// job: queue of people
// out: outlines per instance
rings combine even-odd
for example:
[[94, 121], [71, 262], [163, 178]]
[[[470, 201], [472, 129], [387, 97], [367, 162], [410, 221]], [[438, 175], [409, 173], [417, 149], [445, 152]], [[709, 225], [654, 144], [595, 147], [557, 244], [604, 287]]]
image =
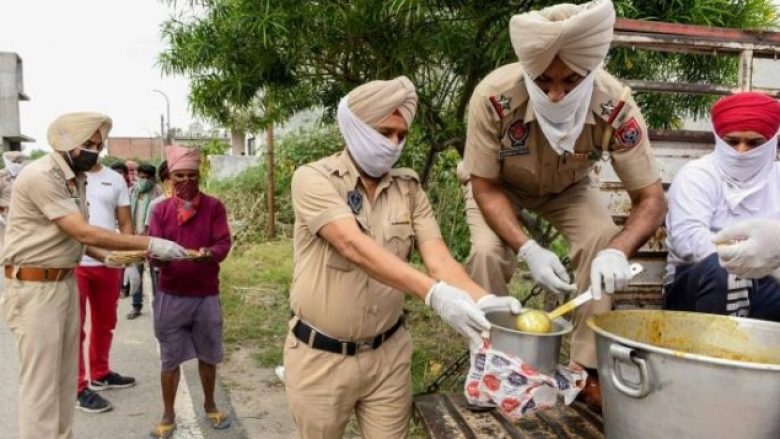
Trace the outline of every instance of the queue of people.
[[[559, 295], [593, 290], [594, 300], [576, 311], [571, 347], [571, 367], [588, 370], [588, 383], [580, 399], [595, 409], [601, 408], [593, 332], [584, 323], [588, 317], [612, 310], [612, 294], [626, 288], [630, 278], [629, 259], [666, 220], [670, 252], [664, 308], [780, 321], [780, 168], [777, 161], [780, 102], [759, 93], [740, 93], [720, 99], [712, 108], [715, 152], [688, 164], [674, 179], [666, 201], [644, 118], [629, 88], [602, 68], [612, 40], [615, 12], [610, 0], [595, 0], [581, 5], [563, 4], [511, 17], [508, 34], [519, 61], [496, 68], [476, 86], [469, 104], [465, 155], [457, 170], [466, 202], [471, 251], [463, 267], [452, 257], [440, 233], [433, 209], [415, 171], [395, 167], [418, 109], [417, 87], [406, 76], [364, 83], [343, 96], [335, 113], [345, 149], [311, 163], [299, 164], [290, 186], [294, 212], [294, 273], [290, 293], [291, 320], [284, 346], [284, 374], [289, 407], [301, 438], [341, 438], [353, 413], [364, 438], [402, 438], [408, 435], [411, 412], [411, 338], [404, 326], [403, 303], [407, 295], [423, 302], [475, 347], [490, 328], [485, 312], [521, 313], [523, 305], [508, 293], [507, 285], [519, 263], [526, 263], [534, 282]], [[100, 413], [112, 405], [94, 391], [134, 385], [135, 380], [112, 371], [109, 357], [121, 277], [129, 284], [134, 297], [130, 320], [141, 315], [140, 267], [130, 265], [124, 272], [104, 264], [111, 250], [149, 250], [153, 286], [154, 332], [160, 346], [162, 416], [148, 436], [169, 439], [176, 427], [174, 405], [181, 363], [197, 358], [204, 398], [204, 414], [214, 429], [228, 428], [232, 419], [213, 400], [217, 366], [222, 360], [222, 317], [219, 299], [219, 264], [228, 256], [232, 243], [224, 205], [200, 190], [200, 152], [173, 145], [160, 168], [128, 161], [115, 168], [122, 176], [96, 163], [113, 122], [99, 113], [71, 113], [52, 122], [48, 139], [53, 152], [18, 171], [10, 155], [0, 182], [15, 184], [7, 207], [4, 258], [7, 291], [0, 303], [4, 318], [16, 338], [21, 364], [19, 408], [22, 438], [70, 438], [74, 396], [79, 408]], [[601, 160], [610, 160], [632, 203], [628, 219], [620, 228], [613, 221], [588, 173]], [[576, 286], [557, 254], [531, 239], [518, 218], [526, 208], [552, 224], [568, 242]], [[87, 302], [91, 308], [90, 377], [86, 377], [83, 344]], [[419, 250], [424, 272], [409, 263], [413, 248]]]

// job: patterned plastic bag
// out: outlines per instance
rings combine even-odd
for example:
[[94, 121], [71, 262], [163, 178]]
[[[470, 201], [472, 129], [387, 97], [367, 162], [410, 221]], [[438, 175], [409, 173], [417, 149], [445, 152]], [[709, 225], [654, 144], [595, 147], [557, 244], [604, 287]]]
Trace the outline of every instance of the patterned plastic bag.
[[574, 370], [559, 365], [554, 377], [541, 374], [518, 357], [492, 349], [487, 339], [472, 358], [472, 362], [465, 384], [465, 395], [470, 404], [479, 406], [496, 405], [510, 420], [515, 420], [538, 410], [555, 406], [559, 394], [563, 399], [565, 404], [569, 405], [584, 387], [587, 376], [585, 370]]

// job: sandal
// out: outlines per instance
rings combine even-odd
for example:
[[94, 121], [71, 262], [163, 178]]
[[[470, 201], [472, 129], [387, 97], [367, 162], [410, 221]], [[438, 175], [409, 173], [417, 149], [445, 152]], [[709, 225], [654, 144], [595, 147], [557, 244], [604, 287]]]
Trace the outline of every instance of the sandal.
[[209, 422], [213, 428], [218, 430], [227, 428], [231, 425], [231, 421], [228, 415], [226, 415], [218, 410], [210, 413], [206, 413], [206, 417]]
[[155, 426], [153, 430], [149, 433], [148, 438], [153, 439], [171, 439], [176, 428], [176, 423], [166, 424], [159, 423]]

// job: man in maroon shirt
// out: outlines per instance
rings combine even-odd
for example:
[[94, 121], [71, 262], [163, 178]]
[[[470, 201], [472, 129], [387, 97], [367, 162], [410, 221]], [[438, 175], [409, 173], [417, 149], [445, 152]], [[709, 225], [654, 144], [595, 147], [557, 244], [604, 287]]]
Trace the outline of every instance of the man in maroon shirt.
[[221, 429], [230, 426], [230, 419], [217, 408], [214, 398], [216, 366], [222, 359], [222, 318], [219, 297], [219, 263], [225, 259], [231, 249], [231, 238], [224, 206], [220, 201], [199, 191], [199, 173], [200, 155], [197, 150], [171, 145], [166, 151], [167, 161], [174, 190], [173, 196], [159, 203], [152, 212], [149, 229], [149, 236], [165, 237], [188, 249], [198, 251], [199, 255], [195, 260], [162, 261], [159, 279], [159, 290], [153, 301], [154, 323], [155, 334], [159, 342], [162, 368], [161, 381], [164, 410], [161, 422], [156, 425], [150, 437], [170, 438], [175, 427], [174, 402], [180, 375], [180, 364], [197, 357], [204, 396], [204, 407], [207, 419], [214, 428]]

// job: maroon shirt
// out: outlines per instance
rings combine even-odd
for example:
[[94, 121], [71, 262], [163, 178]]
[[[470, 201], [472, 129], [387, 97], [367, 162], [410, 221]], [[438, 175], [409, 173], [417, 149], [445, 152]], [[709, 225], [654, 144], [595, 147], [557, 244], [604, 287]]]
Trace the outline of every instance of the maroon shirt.
[[195, 216], [181, 226], [177, 224], [176, 206], [173, 198], [166, 199], [155, 206], [151, 214], [149, 235], [171, 240], [188, 249], [198, 250], [204, 246], [212, 251], [212, 259], [206, 262], [174, 261], [160, 268], [159, 291], [170, 294], [192, 296], [219, 295], [219, 265], [227, 256], [231, 247], [231, 237], [224, 205], [217, 199], [201, 193], [201, 201]]

